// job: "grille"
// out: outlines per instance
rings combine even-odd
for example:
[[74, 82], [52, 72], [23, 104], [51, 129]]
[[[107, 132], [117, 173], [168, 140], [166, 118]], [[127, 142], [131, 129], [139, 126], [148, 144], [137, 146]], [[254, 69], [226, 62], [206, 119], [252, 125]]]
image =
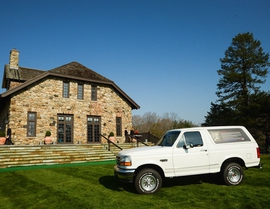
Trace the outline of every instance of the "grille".
[[120, 165], [120, 156], [116, 156], [116, 161], [117, 165]]

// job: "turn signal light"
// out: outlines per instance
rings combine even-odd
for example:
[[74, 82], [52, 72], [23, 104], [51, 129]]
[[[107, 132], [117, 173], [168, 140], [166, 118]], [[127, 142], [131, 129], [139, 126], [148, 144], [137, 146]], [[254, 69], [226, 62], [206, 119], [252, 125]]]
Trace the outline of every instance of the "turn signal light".
[[131, 166], [132, 165], [131, 162], [121, 162], [120, 165], [123, 166]]

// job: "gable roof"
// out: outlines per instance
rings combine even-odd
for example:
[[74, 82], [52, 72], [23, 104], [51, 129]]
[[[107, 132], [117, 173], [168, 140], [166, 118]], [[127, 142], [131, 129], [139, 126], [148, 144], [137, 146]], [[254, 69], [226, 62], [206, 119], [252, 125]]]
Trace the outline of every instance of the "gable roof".
[[72, 62], [65, 65], [49, 70], [49, 72], [54, 73], [58, 73], [62, 75], [65, 75], [73, 77], [79, 77], [91, 79], [99, 81], [112, 82], [112, 81], [88, 68], [77, 62]]
[[7, 88], [7, 84], [6, 81], [7, 79], [15, 81], [13, 80], [15, 80], [18, 82], [24, 82], [45, 72], [46, 71], [34, 69], [22, 67], [17, 68], [19, 69], [14, 69], [10, 68], [9, 64], [8, 64], [6, 65], [5, 65], [3, 78], [2, 87], [3, 88]]
[[48, 77], [54, 77], [74, 79], [76, 80], [92, 82], [97, 84], [101, 84], [110, 86], [116, 90], [119, 94], [123, 96], [130, 105], [132, 109], [138, 109], [141, 107], [137, 103], [130, 98], [127, 94], [112, 81], [77, 62], [72, 62], [48, 71], [45, 71], [27, 68], [21, 67], [18, 69], [10, 69], [8, 64], [5, 66], [5, 70], [3, 79], [2, 88], [6, 88], [6, 79], [15, 80], [23, 83], [18, 86], [13, 88], [1, 94], [0, 98], [6, 97], [42, 79]]

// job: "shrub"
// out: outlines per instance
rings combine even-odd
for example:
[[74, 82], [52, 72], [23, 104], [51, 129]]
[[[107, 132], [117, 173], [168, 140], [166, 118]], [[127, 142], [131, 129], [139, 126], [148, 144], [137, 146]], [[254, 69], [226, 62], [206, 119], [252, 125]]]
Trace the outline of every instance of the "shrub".
[[45, 137], [46, 136], [51, 136], [51, 132], [50, 131], [46, 131]]
[[5, 132], [0, 132], [0, 137], [5, 137]]

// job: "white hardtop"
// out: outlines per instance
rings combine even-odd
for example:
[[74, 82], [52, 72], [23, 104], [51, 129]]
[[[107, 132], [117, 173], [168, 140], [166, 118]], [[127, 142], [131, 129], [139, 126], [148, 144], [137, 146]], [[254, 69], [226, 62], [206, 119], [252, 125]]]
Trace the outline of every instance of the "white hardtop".
[[195, 127], [187, 128], [173, 129], [168, 131], [176, 131], [176, 130], [180, 131], [184, 131], [199, 130], [211, 130], [220, 129], [218, 130], [223, 129], [241, 129], [248, 130], [243, 126], [211, 126], [207, 127]]

